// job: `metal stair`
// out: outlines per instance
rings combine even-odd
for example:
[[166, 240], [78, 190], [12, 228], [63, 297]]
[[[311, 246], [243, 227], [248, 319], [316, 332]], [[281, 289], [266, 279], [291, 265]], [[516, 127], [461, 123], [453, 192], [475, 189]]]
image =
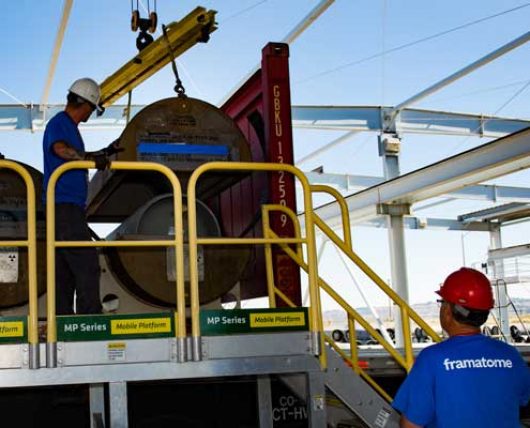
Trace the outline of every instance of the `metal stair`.
[[[344, 407], [328, 405], [326, 409], [328, 425], [333, 427], [337, 426], [338, 421], [352, 419], [350, 412], [363, 423], [363, 426], [378, 428], [394, 428], [399, 426], [399, 415], [384, 398], [380, 396], [377, 392], [346, 364], [342, 358], [330, 347], [326, 346], [328, 367], [323, 374], [326, 390], [338, 399]], [[281, 380], [299, 397], [304, 400], [307, 391], [306, 376], [302, 375], [282, 375]]]

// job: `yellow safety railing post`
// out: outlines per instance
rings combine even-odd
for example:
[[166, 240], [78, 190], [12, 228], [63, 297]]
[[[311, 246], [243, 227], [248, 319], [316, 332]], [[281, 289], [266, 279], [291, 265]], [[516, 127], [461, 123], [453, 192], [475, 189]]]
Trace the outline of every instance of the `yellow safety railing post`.
[[0, 159], [0, 168], [4, 168], [12, 170], [18, 174], [24, 181], [26, 189], [27, 211], [27, 239], [24, 241], [0, 241], [0, 247], [8, 246], [13, 247], [27, 247], [28, 255], [28, 299], [29, 303], [28, 322], [29, 362], [30, 369], [38, 369], [40, 360], [39, 355], [38, 320], [38, 300], [37, 277], [36, 236], [36, 202], [35, 187], [31, 176], [26, 169], [19, 164], [13, 161]]
[[172, 240], [124, 241], [55, 241], [55, 190], [56, 184], [61, 175], [72, 169], [88, 169], [95, 168], [95, 161], [72, 161], [62, 165], [55, 170], [50, 177], [46, 193], [47, 197], [46, 212], [47, 236], [47, 354], [46, 363], [47, 367], [57, 367], [57, 352], [56, 345], [57, 341], [56, 308], [55, 299], [56, 295], [55, 280], [55, 248], [74, 247], [154, 247], [175, 246], [176, 278], [175, 288], [177, 301], [176, 314], [176, 336], [178, 347], [177, 358], [180, 363], [186, 360], [186, 326], [185, 303], [183, 234], [178, 232], [183, 230], [182, 207], [182, 191], [180, 183], [172, 170], [161, 164], [150, 162], [111, 162], [109, 169], [116, 170], [154, 171], [163, 174], [170, 182], [173, 192], [173, 202], [175, 235]]
[[359, 373], [360, 369], [359, 364], [358, 353], [357, 336], [354, 318], [348, 313], [348, 327], [349, 335], [350, 351], [350, 355], [352, 366], [355, 372]]
[[393, 300], [395, 304], [399, 306], [401, 310], [407, 308], [409, 318], [410, 318], [417, 324], [424, 329], [427, 334], [435, 341], [440, 341], [441, 339], [437, 333], [411, 308], [408, 305], [393, 289], [387, 284], [350, 248], [346, 247], [344, 243], [319, 217], [315, 215], [315, 223], [343, 252], [354, 263], [386, 294]]
[[279, 243], [288, 244], [292, 243], [299, 244], [302, 240], [281, 238], [271, 239], [267, 238], [259, 239], [197, 238], [196, 213], [196, 183], [200, 176], [208, 171], [217, 170], [240, 171], [267, 171], [271, 172], [284, 171], [296, 176], [302, 185], [305, 211], [306, 237], [305, 241], [307, 246], [308, 260], [308, 278], [311, 304], [309, 308], [310, 329], [314, 354], [321, 356], [321, 365], [325, 365], [325, 358], [321, 351], [323, 341], [320, 296], [318, 289], [318, 273], [316, 257], [315, 234], [313, 222], [312, 199], [309, 183], [305, 175], [294, 166], [285, 164], [229, 162], [210, 162], [199, 166], [190, 177], [187, 190], [188, 206], [188, 225], [190, 272], [191, 302], [193, 356], [195, 361], [201, 359], [200, 336], [199, 301], [197, 255], [197, 244], [214, 244], [219, 243], [244, 244], [249, 243], [256, 244]]
[[311, 189], [314, 193], [318, 192], [323, 193], [327, 193], [334, 197], [334, 198], [339, 205], [341, 213], [343, 228], [343, 236], [344, 242], [347, 247], [352, 248], [351, 230], [350, 223], [349, 214], [349, 210], [346, 202], [343, 196], [335, 189], [329, 186], [323, 185], [311, 185]]
[[[264, 245], [265, 264], [266, 272], [267, 285], [269, 301], [269, 308], [276, 308], [276, 300], [273, 267], [272, 248], [270, 243]], [[263, 236], [266, 238], [270, 238], [269, 233], [270, 225], [268, 215], [268, 210], [266, 206], [262, 206], [262, 214]]]
[[[265, 238], [271, 238], [271, 233], [269, 218], [269, 213], [272, 211], [279, 211], [284, 213], [291, 219], [294, 229], [294, 237], [302, 242], [300, 226], [298, 219], [292, 210], [280, 204], [268, 204], [262, 206], [262, 214], [263, 234]], [[276, 303], [275, 296], [277, 295], [291, 307], [297, 306], [274, 285], [273, 264], [272, 257], [271, 244], [265, 244], [265, 252], [266, 268], [269, 297], [269, 303], [270, 307], [276, 307]], [[301, 258], [303, 257], [301, 243], [296, 243], [296, 252]]]

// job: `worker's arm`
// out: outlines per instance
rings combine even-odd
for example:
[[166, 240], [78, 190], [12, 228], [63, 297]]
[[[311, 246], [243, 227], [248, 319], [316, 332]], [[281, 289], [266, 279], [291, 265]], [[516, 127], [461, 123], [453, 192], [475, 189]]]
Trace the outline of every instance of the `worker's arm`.
[[69, 161], [78, 160], [82, 160], [85, 158], [83, 153], [78, 152], [77, 150], [70, 145], [62, 141], [59, 141], [54, 143], [52, 147], [54, 154], [64, 160]]
[[52, 147], [55, 154], [62, 159], [67, 161], [82, 160], [96, 161], [96, 168], [99, 170], [103, 170], [108, 166], [109, 162], [108, 156], [121, 152], [123, 149], [119, 147], [119, 140], [116, 140], [104, 149], [93, 152], [81, 152], [65, 142], [61, 141], [55, 142]]
[[413, 423], [407, 419], [405, 415], [401, 415], [400, 422], [400, 428], [422, 428], [422, 427]]

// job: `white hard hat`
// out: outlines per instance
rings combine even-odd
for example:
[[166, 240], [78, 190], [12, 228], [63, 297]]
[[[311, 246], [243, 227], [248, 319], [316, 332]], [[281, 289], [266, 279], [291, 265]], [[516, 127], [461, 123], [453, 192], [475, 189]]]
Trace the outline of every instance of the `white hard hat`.
[[77, 80], [73, 83], [68, 91], [82, 98], [95, 106], [100, 113], [103, 109], [99, 106], [100, 96], [100, 90], [99, 86], [96, 81], [90, 78], [82, 78]]

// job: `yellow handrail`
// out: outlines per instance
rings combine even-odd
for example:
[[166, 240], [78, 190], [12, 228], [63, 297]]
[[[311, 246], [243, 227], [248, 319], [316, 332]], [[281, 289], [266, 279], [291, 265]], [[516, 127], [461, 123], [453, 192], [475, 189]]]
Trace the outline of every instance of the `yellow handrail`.
[[[322, 330], [320, 298], [317, 287], [316, 279], [318, 276], [317, 269], [315, 239], [313, 222], [312, 199], [309, 182], [303, 172], [291, 165], [268, 163], [218, 162], [211, 162], [199, 166], [190, 177], [187, 190], [188, 208], [188, 228], [190, 272], [192, 336], [194, 347], [194, 360], [200, 360], [200, 337], [198, 271], [197, 262], [197, 245], [202, 244], [236, 242], [232, 239], [221, 238], [211, 239], [197, 238], [196, 211], [196, 183], [200, 176], [208, 171], [217, 170], [240, 171], [265, 171], [274, 172], [283, 171], [294, 175], [300, 182], [302, 186], [305, 211], [306, 239], [308, 258], [308, 270], [310, 297], [310, 329], [316, 354], [322, 354], [319, 350]], [[245, 239], [245, 243], [265, 244], [292, 243], [299, 244], [303, 242], [299, 239], [280, 238], [274, 239], [262, 238], [264, 239]]]
[[[291, 300], [274, 285], [273, 265], [272, 256], [271, 243], [266, 243], [265, 248], [266, 271], [267, 277], [267, 283], [269, 298], [269, 306], [272, 308], [276, 307], [276, 301], [275, 296], [277, 295], [292, 308], [296, 306]], [[294, 212], [290, 209], [280, 204], [268, 204], [262, 206], [262, 214], [263, 234], [265, 238], [270, 238], [268, 233], [270, 229], [269, 214], [272, 211], [279, 211], [285, 213], [290, 219], [293, 225], [295, 238], [301, 239], [301, 233], [299, 221]], [[299, 242], [296, 246], [296, 253], [302, 258], [302, 248]], [[301, 240], [301, 244], [305, 242], [305, 240]]]
[[425, 330], [425, 331], [433, 340], [438, 341], [442, 340], [439, 336], [407, 303], [389, 286], [350, 248], [346, 247], [344, 243], [329, 226], [327, 226], [316, 214], [314, 217], [314, 222], [347, 256], [377, 285], [403, 310], [410, 312], [409, 317], [421, 327]]
[[7, 241], [0, 241], [0, 246], [23, 247], [28, 247], [28, 292], [29, 304], [28, 327], [28, 341], [30, 345], [30, 368], [38, 368], [39, 361], [38, 352], [38, 300], [37, 277], [36, 240], [36, 202], [35, 187], [31, 176], [26, 169], [16, 162], [2, 159], [0, 162], [0, 168], [4, 168], [12, 170], [18, 174], [24, 180], [26, 188], [27, 212], [27, 240]]
[[334, 341], [326, 335], [325, 339], [328, 344], [345, 360], [352, 361], [352, 365], [352, 369], [358, 374], [366, 381], [384, 398], [389, 402], [391, 402], [392, 398], [376, 381], [357, 365], [353, 366], [353, 362], [342, 349], [338, 347]]
[[314, 193], [318, 192], [323, 193], [327, 193], [334, 197], [340, 208], [342, 220], [343, 228], [343, 233], [344, 241], [347, 247], [352, 248], [351, 229], [350, 225], [349, 212], [347, 204], [345, 200], [340, 193], [335, 189], [329, 186], [323, 185], [311, 185], [311, 191]]
[[[79, 241], [55, 241], [55, 187], [60, 176], [69, 170], [78, 169], [88, 169], [95, 168], [95, 162], [89, 161], [72, 161], [62, 165], [55, 170], [50, 177], [47, 189], [46, 220], [47, 226], [47, 339], [49, 349], [53, 348], [57, 340], [56, 320], [55, 257], [55, 249], [62, 247], [117, 247], [132, 246], [136, 247], [159, 246], [175, 246], [177, 315], [176, 328], [175, 334], [180, 343], [184, 344], [186, 335], [184, 276], [183, 234], [175, 233], [174, 239], [146, 241], [99, 241], [95, 242]], [[126, 170], [155, 171], [164, 175], [172, 185], [173, 195], [174, 229], [183, 230], [182, 209], [182, 192], [180, 183], [173, 171], [164, 165], [150, 162], [121, 162], [117, 161], [111, 163], [109, 169], [114, 170]], [[48, 363], [48, 367], [55, 367], [54, 356]]]
[[[396, 349], [380, 334], [352, 307], [324, 280], [322, 278], [318, 278], [319, 287], [328, 293], [337, 303], [344, 308], [349, 315], [365, 328], [367, 332], [371, 334], [392, 356], [400, 365], [406, 368], [406, 362]], [[301, 268], [307, 271], [307, 265], [299, 256], [286, 245], [280, 244], [285, 252], [296, 262], [298, 263]], [[275, 232], [270, 231], [271, 235]]]
[[322, 230], [325, 235], [335, 243], [349, 258], [354, 263], [400, 308], [401, 314], [401, 327], [403, 332], [405, 353], [405, 369], [410, 370], [414, 361], [410, 324], [410, 318], [419, 326], [435, 341], [440, 341], [441, 339], [435, 331], [390, 287], [353, 251], [351, 241], [349, 215], [346, 202], [342, 196], [337, 190], [325, 185], [316, 185], [312, 187], [312, 191], [325, 192], [335, 197], [341, 209], [341, 213], [343, 229], [344, 239], [339, 239], [341, 238], [314, 213], [314, 224]]

